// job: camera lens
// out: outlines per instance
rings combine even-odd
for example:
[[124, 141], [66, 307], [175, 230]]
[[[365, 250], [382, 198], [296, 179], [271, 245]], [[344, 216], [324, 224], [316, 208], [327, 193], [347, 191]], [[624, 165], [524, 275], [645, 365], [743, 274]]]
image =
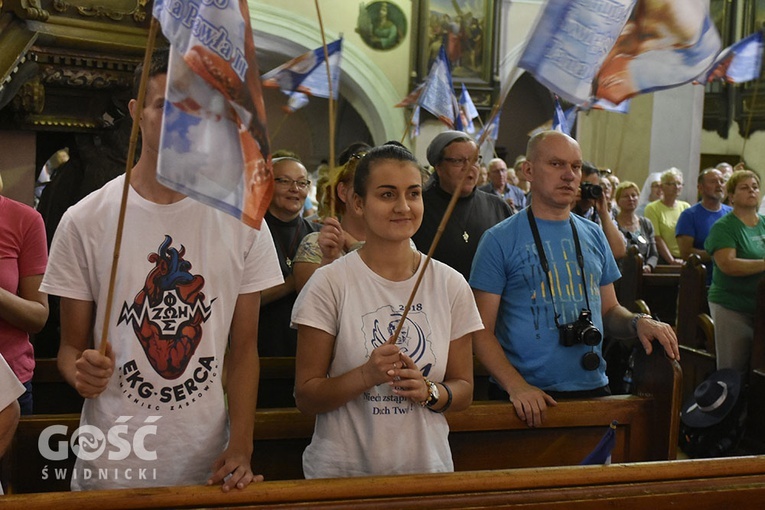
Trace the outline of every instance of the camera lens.
[[580, 337], [582, 341], [585, 345], [592, 346], [598, 345], [601, 342], [602, 336], [599, 330], [595, 326], [589, 325], [582, 328], [580, 332]]
[[603, 194], [603, 189], [600, 185], [594, 184], [587, 182], [583, 182], [580, 186], [582, 199], [593, 199], [598, 200]]

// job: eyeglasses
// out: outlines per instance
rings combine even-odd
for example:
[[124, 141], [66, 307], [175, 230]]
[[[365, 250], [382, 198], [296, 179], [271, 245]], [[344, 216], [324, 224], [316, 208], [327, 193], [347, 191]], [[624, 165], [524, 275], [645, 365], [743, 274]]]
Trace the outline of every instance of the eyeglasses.
[[679, 187], [677, 188], [683, 187], [683, 183], [679, 182], [665, 182], [661, 184], [674, 187]]
[[294, 183], [298, 188], [302, 190], [306, 189], [311, 183], [311, 181], [307, 179], [295, 180], [290, 178], [284, 177], [274, 177], [274, 182], [278, 185], [284, 188], [291, 188]]
[[457, 166], [462, 167], [467, 163], [471, 166], [478, 166], [482, 161], [482, 156], [478, 156], [477, 158], [465, 158], [467, 157], [459, 158], [454, 158], [444, 157], [442, 160], [453, 166]]

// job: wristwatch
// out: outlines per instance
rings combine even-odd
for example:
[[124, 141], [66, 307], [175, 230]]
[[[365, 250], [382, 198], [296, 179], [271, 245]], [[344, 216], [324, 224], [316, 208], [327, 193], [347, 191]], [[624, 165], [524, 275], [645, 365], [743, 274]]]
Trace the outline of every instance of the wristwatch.
[[426, 400], [420, 402], [420, 405], [424, 407], [430, 408], [437, 404], [440, 395], [439, 390], [437, 384], [425, 378], [424, 380], [427, 386], [429, 394]]
[[631, 321], [631, 326], [634, 332], [637, 333], [637, 329], [638, 321], [644, 318], [651, 318], [651, 316], [647, 314], [642, 313], [638, 313], [633, 316], [633, 317]]

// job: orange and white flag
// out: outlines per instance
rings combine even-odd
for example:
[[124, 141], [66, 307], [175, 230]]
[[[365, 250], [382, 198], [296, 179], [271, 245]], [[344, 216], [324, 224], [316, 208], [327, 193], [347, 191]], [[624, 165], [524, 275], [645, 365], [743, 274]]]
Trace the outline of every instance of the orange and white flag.
[[157, 175], [160, 182], [199, 201], [239, 218], [246, 224], [259, 229], [274, 190], [266, 118], [247, 2], [243, 0], [189, 0], [184, 2], [155, 0], [153, 14], [159, 21], [165, 37], [172, 43]]

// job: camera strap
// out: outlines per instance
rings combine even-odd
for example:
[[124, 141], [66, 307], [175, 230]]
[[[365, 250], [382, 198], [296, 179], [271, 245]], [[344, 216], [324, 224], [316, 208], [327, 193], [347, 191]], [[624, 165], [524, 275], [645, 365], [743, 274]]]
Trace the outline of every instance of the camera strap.
[[[556, 309], [553, 288], [550, 273], [549, 265], [531, 207], [526, 208], [529, 223], [537, 250], [542, 268], [546, 276], [549, 291], [553, 307], [555, 325], [559, 327], [560, 325], [558, 320], [560, 316]], [[584, 294], [587, 307], [587, 310], [590, 310], [584, 267], [584, 258], [582, 252], [578, 233], [572, 218], [569, 216], [569, 221], [572, 231], [575, 246], [577, 262], [580, 269]]]

